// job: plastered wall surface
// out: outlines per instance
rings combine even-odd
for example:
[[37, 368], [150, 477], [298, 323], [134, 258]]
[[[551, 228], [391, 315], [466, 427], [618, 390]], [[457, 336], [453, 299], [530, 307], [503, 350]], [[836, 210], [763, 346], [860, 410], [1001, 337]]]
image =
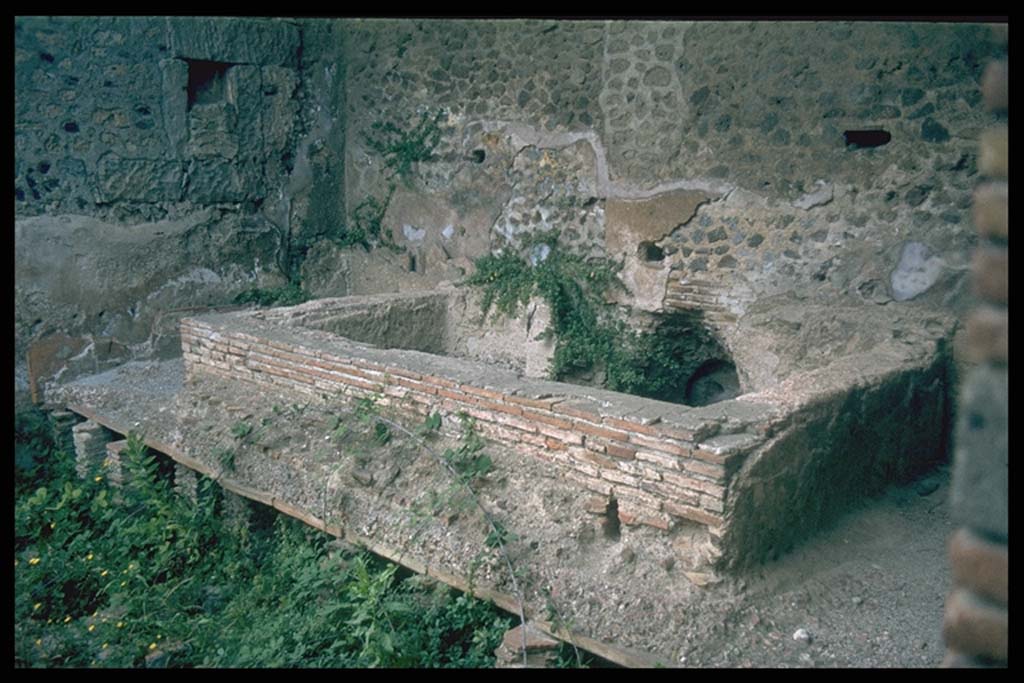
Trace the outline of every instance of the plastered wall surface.
[[67, 379], [131, 359], [176, 353], [177, 309], [229, 304], [242, 289], [282, 281], [281, 231], [293, 229], [296, 243], [339, 223], [344, 199], [330, 187], [340, 183], [340, 155], [322, 153], [330, 142], [340, 151], [344, 95], [336, 51], [340, 49], [329, 21], [302, 28], [301, 22], [263, 19], [80, 17], [20, 17], [15, 20], [14, 194], [15, 198], [15, 387], [20, 396], [28, 393], [30, 374], [39, 400], [48, 381]]
[[[414, 122], [419, 112], [443, 110], [445, 134], [434, 161], [421, 164], [413, 186], [399, 186], [399, 197], [422, 195], [427, 209], [415, 220], [398, 206], [386, 221], [402, 242], [404, 226], [419, 228], [409, 245], [422, 253], [426, 274], [442, 279], [466, 269], [463, 260], [537, 230], [553, 230], [584, 253], [606, 254], [624, 264], [623, 280], [633, 288], [630, 304], [647, 310], [703, 305], [728, 324], [757, 298], [794, 289], [828, 296], [848, 295], [875, 305], [911, 301], [962, 308], [967, 250], [973, 239], [967, 225], [971, 189], [977, 178], [977, 155], [972, 143], [982, 124], [977, 87], [985, 57], [996, 48], [986, 27], [968, 24], [839, 22], [720, 22], [365, 21], [349, 23], [347, 189], [349, 204], [383, 191], [383, 164], [364, 143], [374, 121]], [[871, 149], [846, 144], [845, 131], [885, 130], [890, 142]], [[641, 242], [654, 242], [665, 254], [652, 262], [637, 252]]]

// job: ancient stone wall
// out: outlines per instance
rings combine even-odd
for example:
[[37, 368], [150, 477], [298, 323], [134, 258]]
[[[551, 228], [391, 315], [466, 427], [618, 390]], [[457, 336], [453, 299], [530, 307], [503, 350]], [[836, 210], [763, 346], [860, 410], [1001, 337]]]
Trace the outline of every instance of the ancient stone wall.
[[997, 48], [985, 26], [941, 23], [352, 20], [347, 23], [348, 108], [346, 186], [349, 208], [369, 196], [385, 196], [385, 161], [366, 144], [377, 122], [412, 128], [423, 113], [443, 110], [441, 142], [432, 161], [418, 164], [412, 178], [399, 183], [384, 225], [419, 256], [416, 273], [396, 260], [374, 286], [394, 291], [459, 276], [471, 259], [535, 230], [556, 230], [563, 242], [588, 254], [606, 254], [624, 264], [623, 278], [633, 294], [622, 302], [639, 309], [703, 308], [714, 323], [729, 324], [756, 298], [793, 290], [820, 296], [848, 295], [871, 304], [911, 301], [963, 310], [967, 252], [974, 239], [968, 224], [971, 188], [977, 177], [977, 154], [972, 142], [982, 123], [977, 86], [985, 60]]
[[343, 87], [336, 53], [344, 47], [331, 22], [309, 23], [261, 19], [125, 17], [18, 17], [15, 22], [15, 92], [16, 388], [24, 392], [30, 380], [38, 400], [47, 381], [95, 371], [134, 357], [173, 354], [177, 349], [175, 309], [226, 304], [242, 289], [281, 282], [282, 233], [290, 231], [297, 247], [311, 241], [311, 234], [337, 228], [342, 209], [341, 166]]

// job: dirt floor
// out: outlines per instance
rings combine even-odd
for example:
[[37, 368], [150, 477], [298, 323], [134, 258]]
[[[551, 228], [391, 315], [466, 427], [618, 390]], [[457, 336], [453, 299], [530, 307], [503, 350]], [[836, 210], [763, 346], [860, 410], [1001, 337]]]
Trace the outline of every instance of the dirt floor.
[[[950, 583], [945, 547], [953, 528], [948, 516], [948, 467], [868, 502], [777, 561], [740, 575], [701, 585], [678, 550], [684, 540], [691, 555], [699, 551], [699, 537], [677, 533], [670, 542], [655, 530], [633, 527], [610, 539], [601, 518], [585, 511], [585, 499], [542, 462], [489, 446], [494, 469], [473, 480], [481, 503], [509, 527], [508, 551], [518, 570], [529, 612], [551, 619], [554, 606], [576, 631], [646, 656], [657, 665], [691, 667], [934, 667], [943, 659], [941, 627], [944, 602]], [[346, 535], [406, 553], [413, 560], [515, 595], [500, 554], [486, 539], [491, 531], [470, 500], [463, 498], [434, 457], [460, 442], [432, 436], [432, 457], [418, 440], [391, 429], [379, 444], [376, 420], [264, 391], [252, 392], [210, 377], [184, 386], [180, 361], [131, 365], [76, 383], [68, 402], [89, 405], [125, 425], [192, 454], [220, 477], [231, 478], [345, 529]]]
[[945, 598], [951, 584], [945, 545], [953, 530], [948, 503], [949, 467], [945, 466], [908, 486], [894, 487], [882, 498], [868, 502], [788, 555], [739, 578], [735, 586], [723, 590], [720, 625], [709, 633], [696, 634], [679, 665], [694, 667], [936, 667], [944, 656], [941, 628]]

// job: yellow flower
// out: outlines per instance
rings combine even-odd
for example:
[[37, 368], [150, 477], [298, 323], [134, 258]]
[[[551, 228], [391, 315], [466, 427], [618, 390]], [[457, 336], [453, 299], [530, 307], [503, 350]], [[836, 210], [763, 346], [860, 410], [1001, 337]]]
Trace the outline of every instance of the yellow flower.
[[109, 644], [109, 643], [106, 642], [101, 645], [102, 649], [104, 649], [108, 648]]
[[125, 587], [127, 583], [126, 581], [123, 581], [120, 583], [120, 587]]
[[134, 564], [132, 563], [130, 563], [127, 568], [129, 570], [135, 569], [134, 568]]
[[34, 610], [38, 610], [42, 607], [41, 603], [35, 603], [33, 607]]
[[123, 621], [119, 621], [116, 625], [117, 628], [120, 629], [124, 627], [124, 623]]
[[93, 553], [91, 552], [89, 552], [86, 557], [85, 559], [88, 561], [91, 561], [94, 557]]
[[95, 624], [90, 624], [88, 627], [88, 631], [91, 632], [95, 630]]
[[37, 646], [41, 646], [42, 645], [42, 641], [41, 639], [37, 639], [35, 642], [35, 643]]
[[29, 560], [29, 564], [34, 566], [38, 564], [41, 560], [37, 557], [34, 557]]
[[96, 476], [94, 479], [95, 482], [101, 482], [103, 478], [101, 477], [103, 476]]
[[107, 576], [109, 572], [105, 569], [101, 571], [101, 577], [103, 577]]
[[149, 649], [151, 650], [155, 650], [157, 648], [157, 644], [158, 643], [154, 642], [149, 645]]
[[72, 618], [70, 617], [72, 616], [68, 615], [63, 619], [64, 623], [66, 623], [70, 622]]
[[51, 522], [49, 525], [49, 527], [52, 529], [50, 530], [55, 529], [55, 522]]

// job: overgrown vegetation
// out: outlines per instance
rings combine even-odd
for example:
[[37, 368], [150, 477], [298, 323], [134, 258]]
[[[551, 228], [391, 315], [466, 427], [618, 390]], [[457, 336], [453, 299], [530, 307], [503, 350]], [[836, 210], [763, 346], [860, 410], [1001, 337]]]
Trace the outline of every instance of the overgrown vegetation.
[[553, 379], [566, 379], [598, 371], [604, 374], [603, 385], [613, 390], [665, 400], [679, 401], [678, 389], [689, 374], [679, 353], [680, 340], [688, 331], [683, 323], [663, 325], [652, 332], [639, 333], [629, 329], [605, 301], [613, 288], [624, 288], [617, 276], [617, 268], [605, 258], [585, 258], [561, 248], [554, 233], [542, 233], [525, 241], [519, 250], [507, 248], [497, 254], [488, 254], [477, 260], [475, 273], [464, 281], [465, 285], [477, 287], [481, 292], [481, 306], [485, 316], [494, 308], [500, 315], [513, 315], [534, 296], [540, 296], [551, 309], [551, 328], [544, 333], [554, 339], [555, 348], [549, 372]]
[[366, 146], [381, 155], [391, 178], [397, 177], [407, 181], [411, 175], [413, 164], [432, 160], [434, 151], [439, 143], [443, 132], [440, 123], [446, 117], [443, 108], [435, 112], [425, 111], [421, 112], [419, 121], [410, 128], [403, 128], [390, 121], [377, 121], [371, 124], [371, 133], [364, 135]]
[[[249, 533], [238, 533], [224, 517], [221, 488], [202, 478], [195, 501], [173, 492], [157, 458], [134, 435], [121, 455], [127, 484], [115, 494], [102, 471], [85, 480], [77, 479], [67, 437], [57, 444], [43, 415], [35, 411], [16, 416], [15, 557], [15, 666], [137, 666], [340, 667], [364, 666], [472, 667], [489, 665], [502, 635], [515, 622], [492, 606], [417, 577], [408, 577], [396, 566], [336, 545], [328, 537], [284, 516], [266, 512]], [[239, 422], [233, 434], [240, 440], [253, 437], [254, 429]]]

